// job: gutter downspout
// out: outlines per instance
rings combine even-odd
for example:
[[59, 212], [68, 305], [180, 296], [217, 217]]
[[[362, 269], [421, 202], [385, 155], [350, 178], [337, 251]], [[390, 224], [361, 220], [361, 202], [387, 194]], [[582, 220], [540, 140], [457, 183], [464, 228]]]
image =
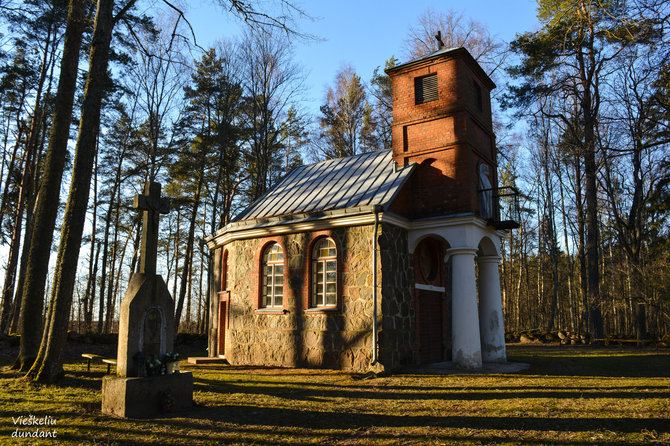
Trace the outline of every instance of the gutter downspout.
[[372, 329], [373, 341], [372, 351], [373, 357], [371, 365], [375, 366], [378, 362], [378, 317], [377, 304], [378, 300], [377, 283], [377, 242], [379, 218], [379, 213], [383, 211], [383, 205], [375, 205], [373, 209], [375, 218], [373, 238], [372, 241], [372, 255], [373, 291], [373, 320]]

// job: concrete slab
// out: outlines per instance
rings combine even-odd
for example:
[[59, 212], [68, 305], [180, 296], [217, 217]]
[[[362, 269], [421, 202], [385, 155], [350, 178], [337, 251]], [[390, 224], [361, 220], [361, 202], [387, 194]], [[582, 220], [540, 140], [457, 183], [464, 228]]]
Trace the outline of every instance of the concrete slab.
[[229, 365], [228, 361], [224, 358], [212, 357], [189, 357], [187, 360], [189, 364], [200, 365], [210, 364], [221, 365]]
[[481, 369], [462, 369], [455, 363], [451, 361], [430, 364], [414, 367], [401, 369], [398, 373], [439, 375], [445, 375], [456, 374], [461, 375], [465, 374], [468, 375], [505, 374], [511, 374], [520, 372], [529, 368], [531, 364], [525, 363], [501, 362], [495, 362], [483, 363]]

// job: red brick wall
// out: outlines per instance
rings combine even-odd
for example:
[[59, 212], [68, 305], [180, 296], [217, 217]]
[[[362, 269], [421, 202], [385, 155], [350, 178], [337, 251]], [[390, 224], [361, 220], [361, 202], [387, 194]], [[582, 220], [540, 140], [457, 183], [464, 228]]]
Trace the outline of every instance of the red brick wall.
[[[419, 164], [418, 168], [392, 205], [391, 210], [414, 218], [477, 212], [477, 167], [483, 160], [493, 167], [492, 184], [496, 184], [495, 165], [495, 143], [492, 127], [490, 100], [490, 89], [495, 86], [483, 73], [468, 53], [461, 49], [429, 60], [390, 70], [393, 98], [394, 120], [392, 129], [394, 161], [400, 166], [415, 163]], [[438, 99], [424, 104], [415, 104], [414, 79], [434, 72], [438, 77]], [[481, 88], [481, 110], [477, 103], [475, 83]]]

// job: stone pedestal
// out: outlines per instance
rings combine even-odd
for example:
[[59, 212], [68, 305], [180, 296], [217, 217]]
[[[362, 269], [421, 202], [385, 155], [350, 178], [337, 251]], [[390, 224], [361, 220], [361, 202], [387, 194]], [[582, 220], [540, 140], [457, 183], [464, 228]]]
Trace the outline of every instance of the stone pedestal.
[[119, 335], [117, 357], [117, 372], [119, 376], [135, 377], [140, 375], [135, 357], [140, 351], [144, 354], [147, 360], [154, 359], [161, 360], [163, 355], [173, 350], [174, 330], [174, 304], [167, 287], [161, 276], [135, 273], [131, 277], [125, 296], [121, 304], [119, 324]]
[[[108, 375], [103, 377], [102, 390], [102, 412], [107, 415], [126, 418], [148, 418], [168, 412], [175, 412], [189, 409], [192, 405], [193, 383], [192, 373], [187, 372], [143, 378], [133, 377], [124, 377]], [[164, 407], [166, 391], [170, 394], [168, 398], [174, 401], [173, 407], [168, 409]]]

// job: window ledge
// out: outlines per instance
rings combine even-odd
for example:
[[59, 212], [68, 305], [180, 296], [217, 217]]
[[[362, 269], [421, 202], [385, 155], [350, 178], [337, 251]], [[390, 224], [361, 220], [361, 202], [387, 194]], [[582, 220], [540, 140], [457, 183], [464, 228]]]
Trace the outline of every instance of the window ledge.
[[337, 307], [315, 307], [313, 308], [309, 308], [304, 310], [305, 313], [312, 314], [322, 314], [337, 313], [341, 310]]
[[277, 308], [279, 309], [265, 308], [259, 308], [261, 309], [257, 309], [253, 312], [256, 314], [279, 315], [287, 314], [289, 311], [285, 309]]

